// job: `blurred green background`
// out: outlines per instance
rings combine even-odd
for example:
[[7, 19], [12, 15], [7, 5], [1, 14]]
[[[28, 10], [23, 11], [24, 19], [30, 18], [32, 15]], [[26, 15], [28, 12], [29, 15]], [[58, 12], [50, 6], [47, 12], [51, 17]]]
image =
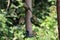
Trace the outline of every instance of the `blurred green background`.
[[26, 30], [25, 27], [25, 22], [24, 17], [25, 19], [25, 15], [24, 2], [25, 4], [24, 0], [12, 0], [11, 6], [10, 7], [8, 12], [7, 9], [7, 1], [9, 0], [0, 0], [0, 40], [58, 40], [58, 32], [57, 19], [56, 5], [56, 0], [32, 0], [32, 12], [33, 16], [32, 25], [33, 32], [35, 36], [30, 38], [24, 38], [25, 36], [25, 34], [24, 34]]

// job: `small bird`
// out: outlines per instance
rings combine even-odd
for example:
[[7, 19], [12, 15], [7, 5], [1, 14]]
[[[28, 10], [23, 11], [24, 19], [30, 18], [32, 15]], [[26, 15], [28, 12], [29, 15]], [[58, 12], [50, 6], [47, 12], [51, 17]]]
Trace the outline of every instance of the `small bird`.
[[32, 16], [31, 20], [32, 24], [34, 24], [36, 26], [40, 27], [40, 22], [36, 16]]
[[25, 23], [24, 17], [20, 17], [19, 19], [19, 23], [20, 25], [24, 25]]

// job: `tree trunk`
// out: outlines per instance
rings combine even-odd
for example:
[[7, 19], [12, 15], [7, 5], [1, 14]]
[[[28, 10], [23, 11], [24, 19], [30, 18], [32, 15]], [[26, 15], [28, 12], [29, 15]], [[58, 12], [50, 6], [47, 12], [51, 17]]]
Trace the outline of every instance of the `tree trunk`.
[[32, 0], [25, 0], [25, 4], [26, 14], [25, 20], [26, 24], [26, 35], [27, 37], [31, 37], [32, 35], [32, 25], [31, 21], [32, 13]]
[[59, 38], [60, 40], [60, 0], [57, 0], [57, 14], [58, 22], [58, 26]]

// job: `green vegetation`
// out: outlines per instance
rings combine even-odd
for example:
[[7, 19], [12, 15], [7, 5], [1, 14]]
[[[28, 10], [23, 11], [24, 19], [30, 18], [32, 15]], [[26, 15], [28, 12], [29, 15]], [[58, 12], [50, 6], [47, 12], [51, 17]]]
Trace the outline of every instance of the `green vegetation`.
[[13, 2], [12, 2], [10, 7], [8, 12], [7, 9], [7, 0], [0, 0], [0, 40], [58, 40], [58, 32], [57, 19], [56, 5], [56, 0], [45, 0], [47, 1], [41, 0], [33, 0], [33, 4], [32, 2], [33, 6], [32, 4], [33, 8], [32, 11], [33, 9], [32, 14], [33, 14], [32, 27], [34, 36], [32, 37], [24, 38], [25, 36], [25, 30], [26, 32], [25, 26], [25, 22], [24, 17], [25, 19], [25, 13], [24, 4], [23, 0], [13, 0]]

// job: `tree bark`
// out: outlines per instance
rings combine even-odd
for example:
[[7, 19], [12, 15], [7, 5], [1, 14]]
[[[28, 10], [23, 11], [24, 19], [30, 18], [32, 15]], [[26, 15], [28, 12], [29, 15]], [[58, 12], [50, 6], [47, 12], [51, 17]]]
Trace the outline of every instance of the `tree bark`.
[[26, 35], [27, 37], [31, 37], [32, 35], [32, 25], [31, 21], [32, 13], [32, 0], [25, 0], [25, 4], [26, 14], [25, 20], [26, 24]]
[[58, 31], [59, 35], [57, 36], [59, 36], [59, 40], [60, 40], [60, 0], [57, 0], [57, 13], [58, 25]]

